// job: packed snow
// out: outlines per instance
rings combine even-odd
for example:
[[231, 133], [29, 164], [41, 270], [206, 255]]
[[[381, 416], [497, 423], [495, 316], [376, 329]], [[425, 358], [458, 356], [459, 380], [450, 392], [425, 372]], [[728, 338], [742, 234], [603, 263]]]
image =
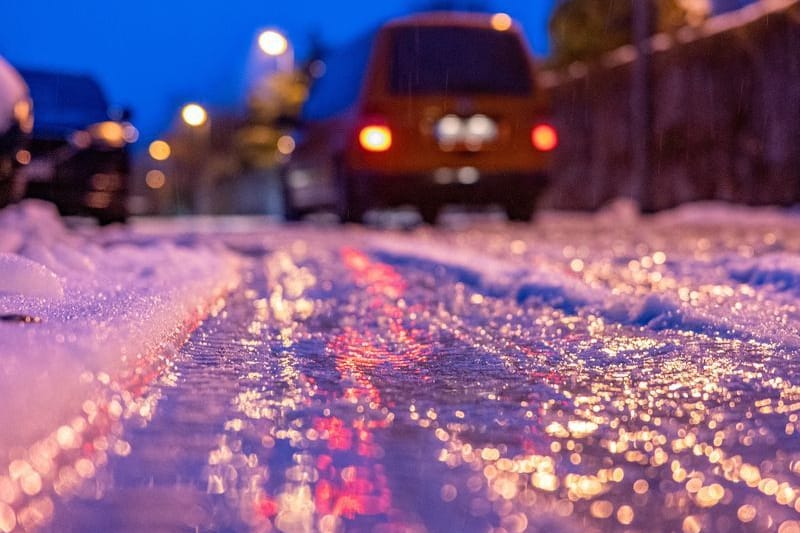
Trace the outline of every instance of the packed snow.
[[238, 262], [235, 256], [221, 248], [195, 246], [190, 249], [157, 239], [133, 244], [103, 240], [103, 232], [90, 238], [66, 227], [50, 204], [31, 201], [0, 211], [0, 371], [0, 428], [0, 463], [12, 458], [11, 448], [31, 445], [84, 413], [84, 402], [97, 394], [98, 379], [108, 385], [122, 375], [137, 371], [135, 366], [163, 356], [169, 347], [176, 350], [193, 324], [205, 316], [218, 299], [238, 283]]

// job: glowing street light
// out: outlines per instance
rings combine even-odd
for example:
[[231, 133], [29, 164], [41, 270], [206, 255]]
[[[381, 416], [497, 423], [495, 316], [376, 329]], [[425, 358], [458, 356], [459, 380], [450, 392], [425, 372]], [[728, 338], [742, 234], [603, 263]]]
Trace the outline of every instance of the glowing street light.
[[504, 13], [496, 13], [491, 17], [490, 21], [491, 27], [497, 31], [505, 31], [509, 30], [512, 26], [513, 22], [511, 18], [508, 14]]
[[275, 57], [285, 54], [289, 47], [288, 41], [284, 35], [274, 30], [264, 30], [258, 37], [258, 44], [261, 50], [266, 54]]
[[152, 158], [157, 161], [163, 161], [169, 158], [171, 154], [171, 149], [170, 145], [166, 142], [162, 140], [154, 140], [149, 146], [149, 153]]
[[181, 111], [181, 118], [186, 124], [192, 127], [199, 127], [206, 123], [208, 116], [206, 110], [198, 104], [194, 103], [191, 103], [184, 106]]
[[155, 169], [147, 172], [145, 178], [145, 182], [148, 187], [155, 190], [163, 188], [166, 182], [166, 177], [164, 173], [159, 170]]
[[294, 152], [296, 147], [296, 143], [293, 137], [289, 135], [282, 135], [277, 141], [277, 151], [284, 155], [289, 155]]

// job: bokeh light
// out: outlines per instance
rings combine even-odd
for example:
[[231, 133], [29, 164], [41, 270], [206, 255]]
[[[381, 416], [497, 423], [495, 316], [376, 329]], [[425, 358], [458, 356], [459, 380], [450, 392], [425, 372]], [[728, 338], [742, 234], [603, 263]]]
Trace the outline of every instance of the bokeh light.
[[194, 127], [199, 127], [206, 123], [208, 117], [205, 109], [197, 103], [191, 103], [183, 106], [181, 113], [182, 120], [188, 125]]
[[511, 28], [512, 24], [512, 19], [508, 14], [504, 13], [497, 13], [492, 16], [490, 21], [492, 28], [498, 31], [506, 31]]
[[534, 147], [539, 150], [544, 151], [549, 151], [555, 149], [558, 144], [558, 136], [556, 131], [552, 126], [545, 124], [541, 124], [535, 127], [534, 127], [531, 133], [531, 140]]
[[288, 48], [288, 40], [280, 33], [274, 30], [266, 30], [261, 33], [258, 38], [258, 43], [261, 50], [266, 54], [272, 56], [279, 56], [286, 52]]
[[165, 185], [166, 181], [166, 176], [162, 171], [153, 169], [147, 172], [145, 178], [145, 182], [148, 187], [155, 190], [160, 189]]
[[17, 162], [21, 165], [25, 165], [29, 164], [32, 158], [30, 151], [24, 149], [16, 152], [15, 158]]
[[292, 153], [295, 149], [296, 145], [295, 141], [292, 136], [287, 135], [283, 135], [278, 139], [277, 144], [277, 148], [280, 153], [284, 155], [288, 155]]
[[364, 149], [374, 152], [382, 152], [387, 150], [391, 147], [392, 141], [391, 131], [388, 127], [380, 125], [365, 126], [359, 133], [359, 142]]
[[171, 149], [170, 145], [166, 142], [162, 140], [154, 140], [149, 146], [149, 153], [151, 157], [155, 160], [159, 161], [163, 161], [169, 158], [171, 154]]

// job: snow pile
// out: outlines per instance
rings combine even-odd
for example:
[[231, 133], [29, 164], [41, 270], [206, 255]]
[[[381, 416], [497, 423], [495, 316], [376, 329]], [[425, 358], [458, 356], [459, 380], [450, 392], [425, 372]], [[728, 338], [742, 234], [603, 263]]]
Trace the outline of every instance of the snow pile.
[[638, 306], [613, 295], [603, 287], [592, 287], [582, 282], [576, 275], [548, 261], [541, 261], [530, 267], [526, 268], [467, 249], [456, 250], [432, 241], [424, 245], [410, 239], [396, 238], [391, 241], [372, 241], [371, 250], [377, 257], [396, 265], [411, 264], [418, 268], [426, 263], [430, 263], [433, 274], [436, 269], [444, 269], [460, 282], [485, 295], [500, 298], [511, 298], [521, 305], [529, 305], [533, 302], [541, 303], [571, 314], [577, 313], [578, 309], [590, 306], [616, 320], [622, 322], [648, 321], [670, 310], [660, 302], [650, 301]]
[[393, 240], [375, 239], [370, 242], [370, 248], [377, 256], [394, 264], [411, 263], [418, 268], [426, 262], [430, 264], [432, 270], [445, 269], [459, 281], [486, 295], [500, 298], [511, 297], [521, 304], [530, 299], [535, 299], [553, 307], [561, 309], [568, 313], [574, 313], [577, 308], [606, 301], [610, 296], [609, 290], [587, 286], [574, 275], [549, 261], [541, 261], [532, 267], [527, 265], [513, 263], [465, 248], [458, 249], [436, 242], [421, 243], [419, 239], [396, 236]]
[[[786, 209], [742, 207], [721, 202], [694, 203], [650, 216], [641, 215], [633, 203], [622, 199], [595, 213], [542, 212], [534, 226], [515, 228], [514, 235], [477, 231], [469, 239], [458, 237], [459, 247], [435, 237], [426, 239], [424, 233], [408, 236], [396, 235], [390, 240], [381, 235], [365, 239], [372, 254], [393, 264], [428, 265], [432, 274], [445, 273], [483, 295], [514, 300], [522, 307], [545, 305], [569, 314], [589, 313], [619, 324], [657, 331], [671, 329], [735, 339], [775, 342], [794, 347], [800, 345], [800, 323], [780, 323], [768, 317], [786, 313], [793, 305], [792, 297], [800, 292], [800, 257], [783, 250], [747, 258], [734, 248], [720, 248], [747, 236], [764, 235], [764, 247], [780, 228], [797, 228], [797, 213]], [[663, 245], [669, 242], [678, 247], [665, 254], [673, 259], [663, 264], [659, 275], [671, 281], [660, 288], [656, 284], [645, 293], [631, 290], [629, 261], [638, 265], [638, 255], [615, 256], [610, 250], [620, 240], [642, 239]], [[590, 252], [574, 270], [562, 251], [569, 242], [580, 242]], [[711, 239], [719, 235], [714, 260], [696, 258], [698, 234], [711, 247]], [[508, 255], [501, 247], [492, 252], [492, 234], [495, 242], [517, 240], [527, 251], [522, 255]], [[582, 240], [590, 235], [600, 239], [596, 244]], [[725, 238], [720, 229], [733, 232]], [[743, 253], [753, 253], [746, 245]]]
[[733, 226], [741, 226], [743, 221], [747, 221], [748, 226], [771, 226], [782, 227], [794, 220], [792, 212], [784, 208], [774, 207], [754, 207], [715, 201], [688, 203], [652, 216], [653, 223], [672, 226], [679, 225], [710, 226], [718, 225]]
[[793, 254], [775, 252], [748, 260], [731, 261], [728, 266], [728, 272], [731, 279], [757, 287], [770, 286], [777, 291], [800, 292], [800, 257]]
[[435, 274], [437, 269], [446, 269], [450, 275], [467, 285], [475, 287], [480, 286], [486, 294], [502, 297], [507, 295], [518, 278], [526, 274], [526, 269], [515, 267], [500, 259], [496, 259], [489, 256], [476, 257], [474, 252], [468, 249], [458, 249], [437, 243], [424, 243], [418, 238], [395, 235], [391, 240], [380, 238], [368, 239], [370, 249], [378, 257], [394, 264], [412, 263], [416, 268], [427, 268]]
[[29, 446], [86, 411], [86, 401], [95, 394], [99, 384], [113, 383], [121, 376], [140, 383], [155, 361], [164, 360], [164, 354], [178, 347], [191, 328], [240, 280], [237, 258], [221, 247], [194, 245], [191, 249], [167, 242], [151, 240], [132, 245], [119, 238], [104, 242], [103, 236], [116, 233], [107, 229], [79, 232], [66, 229], [50, 205], [31, 201], [0, 211], [0, 389], [0, 464], [10, 460], [9, 450]]
[[31, 296], [60, 299], [64, 296], [63, 282], [56, 274], [41, 264], [13, 253], [0, 253], [0, 294], [23, 294]]

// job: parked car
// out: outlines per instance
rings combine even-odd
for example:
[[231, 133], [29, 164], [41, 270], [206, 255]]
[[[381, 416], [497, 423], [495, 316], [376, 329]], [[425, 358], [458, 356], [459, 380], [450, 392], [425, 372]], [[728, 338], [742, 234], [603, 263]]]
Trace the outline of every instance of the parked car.
[[95, 217], [102, 223], [124, 221], [127, 216], [128, 183], [130, 171], [130, 159], [127, 146], [138, 136], [136, 130], [128, 121], [128, 116], [113, 117], [109, 116], [109, 106], [101, 88], [90, 76], [22, 69], [21, 73], [29, 86], [36, 113], [36, 120], [30, 145], [31, 160], [20, 172], [26, 184], [26, 196], [52, 201], [63, 215], [87, 215]]
[[19, 165], [18, 159], [23, 159], [27, 156], [20, 152], [23, 148], [33, 126], [32, 106], [27, 87], [19, 73], [5, 60], [0, 55], [0, 208], [16, 198], [18, 189], [14, 179], [16, 169]]
[[530, 219], [538, 198], [546, 186], [552, 151], [558, 142], [557, 132], [549, 121], [549, 108], [544, 92], [537, 89], [532, 57], [521, 30], [508, 16], [471, 13], [421, 13], [387, 23], [376, 34], [345, 51], [326, 58], [326, 74], [312, 89], [304, 114], [303, 138], [286, 169], [286, 193], [290, 213], [301, 214], [327, 190], [335, 194], [336, 209], [342, 220], [360, 222], [369, 209], [406, 205], [416, 206], [424, 220], [433, 223], [444, 204], [500, 204], [512, 220]]

